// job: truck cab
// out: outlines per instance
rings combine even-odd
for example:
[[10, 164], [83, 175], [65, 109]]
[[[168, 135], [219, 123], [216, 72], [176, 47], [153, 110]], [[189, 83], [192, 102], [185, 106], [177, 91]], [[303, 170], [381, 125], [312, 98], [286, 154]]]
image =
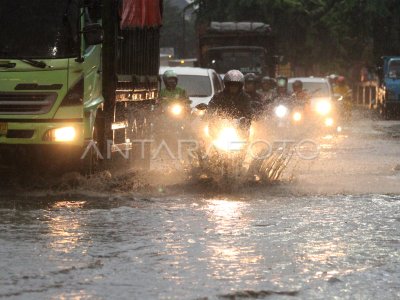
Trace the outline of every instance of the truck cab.
[[[38, 2], [27, 0], [16, 1], [5, 0], [0, 3], [0, 93], [0, 146], [11, 145], [64, 145], [81, 147], [92, 138], [92, 130], [98, 107], [103, 103], [101, 76], [101, 52], [102, 32], [100, 26], [92, 26], [97, 20], [96, 11], [81, 6], [80, 1], [61, 0], [57, 1], [45, 0]], [[93, 35], [90, 37], [84, 33], [90, 30]], [[90, 39], [97, 34], [97, 41]]]
[[234, 69], [240, 70], [243, 74], [254, 73], [260, 76], [269, 76], [274, 77], [276, 64], [275, 59], [275, 52], [274, 37], [271, 29], [268, 24], [255, 22], [212, 22], [208, 25], [199, 26], [199, 61], [201, 67], [214, 69], [223, 76], [228, 71]]
[[378, 106], [382, 115], [388, 119], [393, 113], [398, 112], [400, 105], [400, 56], [387, 56], [383, 58], [383, 69], [382, 67], [383, 74], [381, 74], [381, 83], [380, 94], [381, 96], [378, 102]]
[[228, 47], [216, 47], [208, 49], [205, 55], [206, 66], [211, 69], [215, 69], [218, 74], [223, 75], [229, 71], [229, 70], [236, 69], [240, 71], [244, 74], [253, 73], [260, 76], [268, 72], [267, 59], [267, 54], [264, 48], [260, 47], [242, 46], [232, 46]]

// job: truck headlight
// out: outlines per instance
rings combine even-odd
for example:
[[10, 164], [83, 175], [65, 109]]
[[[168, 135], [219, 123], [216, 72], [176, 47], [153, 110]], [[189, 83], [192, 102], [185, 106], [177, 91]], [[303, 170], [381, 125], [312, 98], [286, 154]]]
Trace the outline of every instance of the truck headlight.
[[44, 137], [45, 142], [46, 141], [55, 142], [71, 142], [75, 140], [77, 135], [77, 133], [75, 128], [71, 126], [67, 127], [64, 127], [52, 129], [47, 132]]
[[287, 107], [283, 105], [280, 105], [275, 108], [275, 114], [278, 118], [282, 118], [286, 117], [289, 111]]

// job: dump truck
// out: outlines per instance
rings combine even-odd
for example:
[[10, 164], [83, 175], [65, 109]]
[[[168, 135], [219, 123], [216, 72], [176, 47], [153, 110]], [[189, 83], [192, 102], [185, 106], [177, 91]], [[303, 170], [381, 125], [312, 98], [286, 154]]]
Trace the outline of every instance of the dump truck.
[[201, 67], [214, 69], [221, 75], [232, 69], [236, 69], [245, 74], [250, 73], [254, 73], [260, 76], [268, 76], [275, 77], [276, 58], [274, 38], [271, 27], [268, 24], [256, 22], [212, 22], [204, 27], [204, 23], [198, 27], [199, 47], [199, 63]]
[[103, 159], [111, 162], [121, 154], [134, 160], [139, 157], [134, 153], [141, 152], [140, 159], [146, 161], [145, 148], [141, 142], [135, 145], [135, 141], [146, 139], [150, 125], [149, 118], [150, 112], [159, 92], [159, 38], [162, 19], [162, 0], [59, 0], [21, 1], [3, 0], [0, 4], [0, 153], [3, 164], [14, 160], [20, 162], [25, 160], [44, 161], [55, 166], [70, 160], [76, 162], [84, 172], [92, 172], [95, 161]]

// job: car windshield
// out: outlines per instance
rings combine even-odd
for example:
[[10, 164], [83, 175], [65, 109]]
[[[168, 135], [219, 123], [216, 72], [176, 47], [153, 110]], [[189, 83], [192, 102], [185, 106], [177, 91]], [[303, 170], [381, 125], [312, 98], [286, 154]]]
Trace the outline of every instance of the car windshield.
[[77, 0], [17, 0], [1, 0], [0, 5], [0, 58], [12, 58], [16, 59], [31, 58], [61, 58], [77, 56], [78, 43], [77, 34], [78, 26], [79, 8]]
[[[329, 97], [331, 96], [331, 92], [328, 84], [324, 82], [310, 82], [302, 81], [303, 83], [303, 90], [304, 90], [313, 97]], [[292, 93], [293, 92], [292, 85], [294, 81], [290, 81], [289, 83], [289, 87], [288, 88], [290, 93]]]
[[[209, 76], [195, 75], [178, 75], [178, 86], [185, 89], [189, 97], [208, 97], [212, 96], [212, 92], [210, 79]], [[164, 85], [163, 83], [163, 87], [164, 89]]]
[[214, 50], [210, 50], [208, 54], [208, 67], [216, 70], [220, 74], [224, 74], [230, 70], [235, 69], [239, 70], [243, 73], [252, 73], [261, 74], [263, 70], [262, 71], [263, 62], [265, 58], [264, 50], [260, 49], [216, 49]]
[[389, 69], [389, 76], [392, 77], [400, 77], [400, 60], [394, 60], [390, 62]]

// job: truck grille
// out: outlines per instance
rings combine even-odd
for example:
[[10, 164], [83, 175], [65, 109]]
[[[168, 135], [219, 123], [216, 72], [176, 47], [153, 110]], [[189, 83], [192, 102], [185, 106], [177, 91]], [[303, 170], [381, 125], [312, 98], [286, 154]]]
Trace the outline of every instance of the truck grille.
[[57, 98], [57, 93], [0, 93], [0, 114], [15, 114], [19, 115], [40, 114], [45, 114], [49, 112]]

